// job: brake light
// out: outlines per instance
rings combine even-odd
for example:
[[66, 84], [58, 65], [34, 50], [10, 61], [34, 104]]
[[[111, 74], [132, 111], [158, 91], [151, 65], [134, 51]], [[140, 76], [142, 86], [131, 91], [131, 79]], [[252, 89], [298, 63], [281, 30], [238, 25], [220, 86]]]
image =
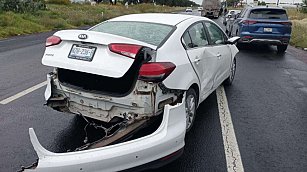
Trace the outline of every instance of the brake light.
[[60, 37], [56, 36], [51, 36], [47, 38], [46, 43], [46, 47], [47, 47], [60, 44], [62, 41]]
[[292, 22], [281, 22], [282, 25], [286, 25], [291, 26], [292, 24]]
[[256, 22], [258, 21], [250, 20], [246, 20], [242, 21], [243, 24], [250, 25], [258, 23]]
[[169, 62], [151, 62], [149, 63], [144, 63], [141, 67], [139, 73], [139, 79], [141, 80], [153, 82], [160, 82], [162, 81], [169, 76], [176, 67], [173, 63]]
[[132, 58], [134, 59], [142, 47], [143, 46], [130, 44], [112, 43], [114, 44], [109, 44], [108, 46], [111, 52], [113, 52], [127, 57]]
[[250, 39], [254, 38], [251, 36], [243, 36], [243, 38]]

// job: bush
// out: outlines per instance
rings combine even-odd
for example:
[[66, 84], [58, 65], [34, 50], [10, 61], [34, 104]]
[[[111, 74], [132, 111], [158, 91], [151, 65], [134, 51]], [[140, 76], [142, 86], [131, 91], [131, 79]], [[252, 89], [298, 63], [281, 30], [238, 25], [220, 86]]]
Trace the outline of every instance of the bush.
[[0, 0], [0, 11], [10, 11], [22, 13], [29, 12], [34, 12], [39, 10], [43, 10], [46, 9], [45, 1], [43, 0]]
[[66, 5], [70, 4], [71, 3], [70, 0], [48, 0], [47, 3], [52, 4]]
[[258, 5], [261, 6], [266, 6], [266, 4], [263, 0], [262, 2], [258, 1]]
[[293, 24], [291, 37], [290, 44], [298, 47], [307, 48], [307, 32], [306, 34], [307, 26], [307, 17], [306, 19], [300, 20], [292, 20]]
[[307, 5], [305, 8], [305, 6], [301, 8], [301, 12], [303, 13], [307, 13]]

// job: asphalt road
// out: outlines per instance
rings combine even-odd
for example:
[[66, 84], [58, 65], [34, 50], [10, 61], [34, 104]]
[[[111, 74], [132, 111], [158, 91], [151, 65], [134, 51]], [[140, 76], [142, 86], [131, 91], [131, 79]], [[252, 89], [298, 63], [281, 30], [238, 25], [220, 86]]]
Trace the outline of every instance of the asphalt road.
[[[237, 57], [237, 71], [234, 83], [231, 87], [225, 87], [235, 132], [245, 171], [257, 172], [262, 171], [307, 171], [307, 52], [290, 47], [284, 55], [277, 55], [275, 47], [263, 46], [250, 46], [240, 51]], [[43, 87], [4, 105], [0, 105], [0, 172], [15, 171], [22, 165], [27, 165], [33, 162], [37, 157], [30, 142], [28, 134], [28, 128], [33, 127], [42, 145], [51, 151], [60, 152], [73, 148], [84, 139], [83, 124], [79, 119], [72, 115], [67, 115], [53, 111], [44, 105]], [[200, 106], [197, 112], [197, 119], [192, 129], [186, 137], [186, 144], [183, 156], [174, 162], [154, 171], [227, 171], [224, 148], [216, 96], [214, 92]], [[17, 93], [44, 81], [47, 73], [52, 69], [41, 65], [41, 59], [44, 49], [44, 41], [52, 32], [18, 37], [0, 41], [0, 101]]]

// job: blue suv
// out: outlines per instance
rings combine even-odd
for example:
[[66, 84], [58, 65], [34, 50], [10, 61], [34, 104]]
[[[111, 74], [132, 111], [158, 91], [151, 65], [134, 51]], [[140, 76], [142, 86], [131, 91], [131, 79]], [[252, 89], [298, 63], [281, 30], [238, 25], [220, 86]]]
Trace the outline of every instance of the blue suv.
[[238, 44], [249, 43], [276, 45], [279, 53], [284, 53], [288, 46], [291, 34], [291, 30], [292, 24], [289, 20], [286, 12], [283, 8], [277, 7], [268, 7], [259, 6], [255, 7], [247, 7], [241, 11], [241, 12], [236, 18], [230, 30], [229, 35], [234, 36], [239, 36], [240, 38]]

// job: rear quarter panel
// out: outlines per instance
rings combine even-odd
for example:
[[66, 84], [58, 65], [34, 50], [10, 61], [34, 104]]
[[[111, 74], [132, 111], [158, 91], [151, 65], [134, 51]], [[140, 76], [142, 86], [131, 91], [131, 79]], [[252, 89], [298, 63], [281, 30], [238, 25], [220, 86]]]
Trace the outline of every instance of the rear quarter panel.
[[193, 23], [199, 20], [200, 19], [189, 19], [187, 20], [182, 22], [177, 25], [177, 29], [175, 31], [164, 44], [164, 45], [157, 50], [157, 59], [155, 60], [162, 62], [171, 62], [175, 64], [176, 66], [175, 70], [163, 81], [164, 85], [169, 88], [172, 89], [188, 90], [190, 86], [194, 83], [198, 84], [199, 86], [199, 81], [197, 76], [194, 70], [188, 57], [185, 49], [182, 44], [181, 39], [182, 36], [186, 29]]

